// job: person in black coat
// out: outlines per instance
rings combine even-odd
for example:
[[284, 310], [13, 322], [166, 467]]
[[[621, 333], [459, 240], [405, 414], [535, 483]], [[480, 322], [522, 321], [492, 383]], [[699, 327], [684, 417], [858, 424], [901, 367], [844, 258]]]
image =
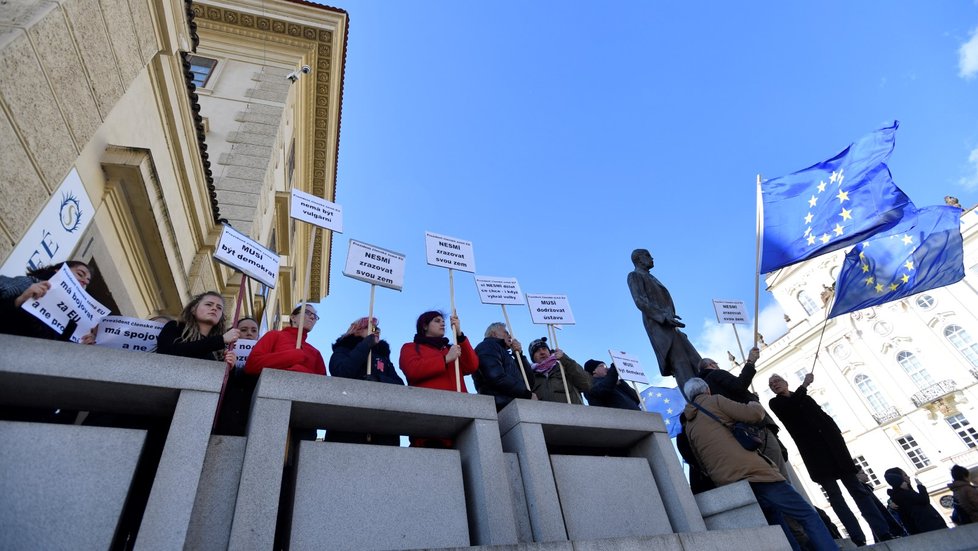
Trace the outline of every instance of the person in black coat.
[[[390, 345], [385, 341], [380, 339], [380, 331], [378, 320], [364, 317], [353, 322], [345, 334], [339, 337], [332, 346], [333, 353], [330, 358], [328, 368], [330, 375], [336, 377], [371, 381], [404, 386], [404, 381], [397, 373], [393, 362], [390, 357]], [[378, 445], [398, 446], [400, 442], [400, 435], [361, 433], [327, 430], [325, 440], [330, 442], [367, 443]], [[368, 357], [371, 370], [368, 375]]]
[[[529, 360], [522, 355], [520, 342], [511, 336], [504, 323], [496, 321], [488, 326], [484, 340], [476, 346], [475, 351], [479, 361], [478, 369], [472, 376], [478, 393], [495, 397], [497, 411], [501, 410], [515, 398], [538, 399], [527, 387], [527, 380], [533, 380], [534, 376]], [[519, 362], [522, 362], [523, 374], [520, 373]]]
[[584, 363], [584, 368], [592, 377], [593, 381], [591, 389], [585, 393], [589, 405], [594, 406], [633, 410], [641, 411], [641, 401], [636, 391], [620, 378], [616, 366], [612, 363], [610, 368], [604, 363], [598, 360], [591, 359]]
[[[750, 351], [740, 374], [736, 376], [727, 371], [720, 369], [718, 363], [710, 358], [703, 358], [699, 364], [699, 377], [707, 382], [712, 394], [723, 396], [733, 401], [745, 404], [759, 401], [759, 397], [748, 389], [756, 373], [755, 364], [759, 357], [759, 349], [754, 347]], [[763, 455], [773, 462], [776, 467], [786, 479], [790, 480], [786, 464], [787, 453], [781, 444], [777, 435], [780, 429], [768, 413], [760, 425], [764, 428], [764, 444], [760, 450]]]
[[902, 469], [893, 467], [884, 473], [885, 480], [893, 487], [887, 492], [900, 515], [903, 524], [910, 535], [947, 528], [946, 523], [930, 502], [929, 494], [919, 480], [915, 480], [917, 489], [916, 493], [911, 489], [910, 478]]
[[831, 506], [848, 532], [851, 539], [858, 547], [866, 544], [866, 537], [854, 515], [843, 497], [838, 485], [840, 480], [852, 497], [860, 512], [871, 528], [884, 541], [893, 538], [888, 524], [875, 505], [872, 493], [855, 477], [858, 471], [839, 428], [834, 421], [806, 392], [815, 377], [810, 372], [795, 392], [791, 392], [786, 381], [777, 374], [770, 376], [769, 385], [776, 396], [769, 401], [770, 410], [777, 416], [794, 440], [812, 480], [821, 485], [827, 495]]

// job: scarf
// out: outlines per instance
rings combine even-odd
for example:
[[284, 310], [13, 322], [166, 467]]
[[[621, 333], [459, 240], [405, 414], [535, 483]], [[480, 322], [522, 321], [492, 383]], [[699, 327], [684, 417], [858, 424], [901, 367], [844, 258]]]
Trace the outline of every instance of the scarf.
[[544, 374], [550, 371], [557, 363], [557, 359], [555, 354], [551, 354], [548, 358], [541, 362], [532, 364], [532, 368], [535, 372], [539, 373]]
[[438, 350], [440, 350], [449, 346], [449, 340], [444, 337], [427, 337], [416, 333], [413, 340], [417, 351], [419, 345], [425, 345], [430, 346]]

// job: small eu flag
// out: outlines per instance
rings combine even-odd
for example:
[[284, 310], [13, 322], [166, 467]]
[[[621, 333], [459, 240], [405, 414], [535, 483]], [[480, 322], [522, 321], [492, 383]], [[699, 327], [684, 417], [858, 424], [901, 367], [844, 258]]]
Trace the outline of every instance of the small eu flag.
[[677, 436], [682, 430], [679, 417], [686, 405], [686, 400], [678, 388], [650, 387], [641, 393], [646, 411], [656, 413], [661, 415], [671, 438]]
[[907, 208], [913, 208], [910, 200], [895, 184], [885, 161], [893, 150], [898, 122], [862, 138], [834, 157], [793, 174], [768, 180], [760, 184], [763, 207], [763, 236], [761, 273], [765, 273], [857, 243], [880, 231], [891, 228], [901, 220]]
[[836, 284], [836, 299], [828, 317], [832, 317], [906, 297], [924, 291], [952, 284], [964, 278], [962, 237], [960, 231], [961, 208], [946, 206], [930, 206], [907, 215], [905, 219], [895, 227], [855, 246], [846, 256]]

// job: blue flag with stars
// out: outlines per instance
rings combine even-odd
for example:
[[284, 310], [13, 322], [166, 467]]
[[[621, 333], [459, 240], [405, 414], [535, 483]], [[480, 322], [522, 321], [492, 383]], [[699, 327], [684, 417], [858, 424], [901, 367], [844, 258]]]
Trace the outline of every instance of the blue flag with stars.
[[679, 417], [686, 405], [686, 400], [678, 388], [650, 387], [641, 393], [646, 411], [661, 414], [671, 439], [676, 436], [682, 431]]
[[876, 233], [893, 227], [902, 219], [906, 210], [913, 208], [910, 200], [895, 184], [885, 162], [893, 150], [898, 122], [862, 138], [834, 157], [793, 174], [768, 180], [760, 184], [763, 209], [763, 235], [761, 273], [765, 273], [857, 243]]
[[921, 209], [907, 216], [898, 226], [856, 246], [848, 252], [836, 283], [836, 299], [828, 317], [832, 317], [906, 297], [924, 291], [952, 284], [964, 278], [963, 245], [960, 229], [961, 208], [947, 206], [933, 206]]

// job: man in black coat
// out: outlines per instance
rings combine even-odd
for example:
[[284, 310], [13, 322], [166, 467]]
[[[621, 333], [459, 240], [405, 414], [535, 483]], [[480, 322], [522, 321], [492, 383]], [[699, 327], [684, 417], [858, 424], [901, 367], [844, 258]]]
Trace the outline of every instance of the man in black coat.
[[[497, 410], [501, 410], [515, 398], [536, 399], [538, 397], [527, 388], [527, 380], [532, 380], [535, 376], [526, 357], [522, 355], [520, 342], [511, 336], [504, 323], [496, 322], [489, 325], [485, 333], [485, 339], [475, 347], [475, 351], [479, 360], [478, 370], [472, 375], [478, 394], [494, 396]], [[523, 374], [520, 373], [519, 362], [522, 362]]]
[[791, 392], [786, 381], [778, 375], [772, 375], [769, 380], [769, 386], [776, 396], [769, 401], [770, 410], [778, 417], [795, 442], [812, 480], [821, 485], [833, 509], [848, 532], [851, 539], [858, 547], [866, 544], [866, 537], [840, 491], [837, 481], [841, 481], [853, 499], [864, 518], [881, 540], [888, 540], [893, 538], [887, 523], [875, 506], [872, 493], [855, 477], [858, 471], [839, 428], [834, 421], [807, 393], [807, 388], [815, 379], [810, 372], [795, 392]]
[[[759, 401], [759, 397], [748, 389], [756, 373], [755, 364], [759, 357], [759, 349], [755, 347], [751, 349], [739, 375], [735, 376], [727, 371], [720, 369], [716, 361], [709, 358], [703, 358], [699, 365], [699, 377], [709, 384], [711, 394], [723, 396], [733, 401], [745, 404]], [[780, 429], [770, 415], [766, 414], [761, 424], [765, 429], [764, 433], [765, 442], [760, 451], [766, 457], [773, 462], [777, 469], [786, 479], [790, 480], [786, 464], [786, 453], [782, 447], [777, 435]]]
[[592, 377], [593, 381], [591, 389], [585, 393], [589, 405], [594, 406], [634, 410], [641, 410], [639, 397], [635, 390], [620, 378], [616, 367], [613, 363], [609, 369], [605, 363], [592, 359], [584, 363], [584, 368]]

